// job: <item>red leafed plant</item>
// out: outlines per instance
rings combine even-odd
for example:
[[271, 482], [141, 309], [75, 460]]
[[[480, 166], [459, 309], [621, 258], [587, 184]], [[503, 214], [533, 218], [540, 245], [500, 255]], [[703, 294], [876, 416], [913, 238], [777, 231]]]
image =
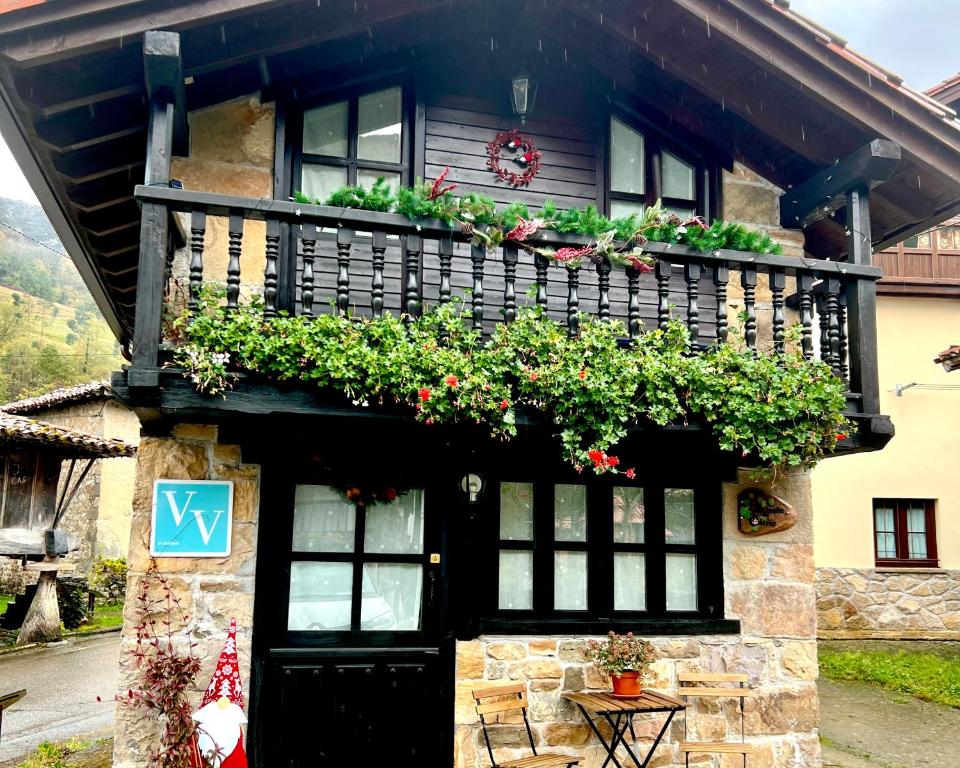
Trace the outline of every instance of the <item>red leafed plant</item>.
[[444, 182], [450, 170], [449, 165], [444, 169], [435, 180], [432, 185], [427, 199], [432, 201], [437, 199], [457, 188], [458, 184], [449, 184], [444, 187]]
[[192, 718], [192, 711], [185, 692], [192, 687], [201, 668], [201, 662], [196, 653], [196, 644], [186, 629], [174, 629], [186, 626], [188, 618], [180, 599], [174, 592], [169, 579], [161, 573], [156, 560], [152, 559], [135, 595], [136, 645], [127, 652], [139, 672], [139, 688], [132, 688], [117, 697], [125, 705], [155, 712], [163, 728], [159, 747], [148, 755], [150, 768], [207, 768], [210, 764], [201, 757], [196, 747], [197, 724]]

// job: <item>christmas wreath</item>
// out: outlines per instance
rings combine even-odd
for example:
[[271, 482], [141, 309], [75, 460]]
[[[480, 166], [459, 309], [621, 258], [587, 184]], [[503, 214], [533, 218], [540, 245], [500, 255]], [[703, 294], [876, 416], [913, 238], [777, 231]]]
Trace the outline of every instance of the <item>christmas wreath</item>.
[[[516, 130], [512, 129], [497, 134], [495, 138], [487, 144], [488, 156], [487, 166], [503, 181], [514, 187], [526, 186], [535, 178], [541, 167], [541, 154], [531, 137]], [[502, 155], [505, 149], [514, 154], [512, 161], [524, 169], [521, 174], [504, 167]]]

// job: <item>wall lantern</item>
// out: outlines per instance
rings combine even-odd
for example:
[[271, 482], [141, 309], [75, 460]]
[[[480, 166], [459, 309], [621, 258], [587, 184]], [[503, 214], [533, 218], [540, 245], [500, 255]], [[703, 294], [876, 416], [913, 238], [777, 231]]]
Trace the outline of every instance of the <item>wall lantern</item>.
[[537, 83], [528, 72], [522, 71], [512, 77], [510, 94], [513, 111], [520, 119], [521, 124], [525, 123], [527, 116], [533, 111], [537, 90]]
[[484, 479], [480, 475], [473, 473], [467, 473], [462, 479], [459, 486], [470, 504], [476, 504], [483, 492], [484, 488]]

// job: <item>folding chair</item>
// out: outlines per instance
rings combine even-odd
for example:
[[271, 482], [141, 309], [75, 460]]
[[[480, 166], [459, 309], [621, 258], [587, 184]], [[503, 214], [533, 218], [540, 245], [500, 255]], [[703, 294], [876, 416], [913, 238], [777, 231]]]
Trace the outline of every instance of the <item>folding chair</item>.
[[[538, 755], [527, 715], [528, 708], [526, 687], [523, 683], [492, 686], [478, 689], [473, 689], [472, 693], [483, 730], [485, 741], [493, 768], [568, 768], [579, 765], [581, 758], [577, 756], [558, 754], [546, 754]], [[517, 710], [521, 711], [533, 756], [505, 761], [500, 763], [496, 762], [490, 740], [487, 718], [493, 714], [495, 722], [499, 720], [500, 715]]]
[[[744, 699], [752, 695], [751, 689], [745, 687], [749, 680], [749, 675], [736, 673], [679, 673], [678, 678], [678, 692], [681, 697], [688, 698], [704, 697], [723, 698], [739, 698], [739, 708], [741, 724], [741, 738], [740, 742], [732, 741], [693, 742], [687, 740], [687, 720], [690, 710], [686, 711], [684, 719], [684, 741], [679, 744], [680, 750], [685, 756], [685, 764], [689, 767], [689, 754], [694, 753], [718, 754], [722, 753], [743, 754], [743, 767], [747, 767], [747, 755], [753, 753], [753, 745], [745, 743], [744, 722]], [[720, 683], [723, 687], [707, 687]]]

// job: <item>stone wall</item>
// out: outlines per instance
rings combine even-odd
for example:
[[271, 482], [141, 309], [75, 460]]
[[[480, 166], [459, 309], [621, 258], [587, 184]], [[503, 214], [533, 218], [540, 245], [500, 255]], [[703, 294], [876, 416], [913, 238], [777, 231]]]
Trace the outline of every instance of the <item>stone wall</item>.
[[[650, 638], [660, 655], [652, 667], [656, 678], [649, 686], [676, 696], [678, 672], [739, 672], [748, 674], [755, 695], [745, 703], [745, 734], [757, 751], [749, 759], [749, 768], [820, 768], [819, 709], [815, 682], [818, 672], [815, 634], [814, 581], [809, 475], [781, 476], [775, 492], [793, 504], [801, 521], [791, 530], [749, 540], [737, 531], [736, 496], [742, 488], [752, 484], [744, 474], [740, 484], [727, 484], [724, 490], [724, 580], [727, 618], [740, 618], [741, 634]], [[605, 754], [576, 710], [561, 698], [564, 691], [609, 690], [609, 682], [585, 657], [586, 637], [551, 637], [487, 636], [457, 644], [456, 768], [477, 768], [489, 763], [470, 690], [499, 682], [523, 681], [528, 687], [531, 723], [539, 750], [570, 752], [584, 756], [586, 768], [601, 766]], [[688, 712], [687, 735], [692, 739], [740, 739], [740, 720], [736, 700], [697, 700]], [[507, 718], [492, 731], [497, 760], [526, 755], [522, 720]], [[683, 718], [679, 716], [650, 764], [652, 768], [685, 765], [676, 743], [683, 739]], [[656, 733], [658, 718], [638, 719], [637, 737], [649, 744]], [[712, 758], [692, 755], [690, 764], [709, 765]], [[719, 765], [740, 765], [741, 756], [725, 756], [737, 760]]]
[[816, 574], [818, 636], [825, 639], [854, 639], [859, 638], [960, 640], [960, 571], [933, 569], [878, 569], [818, 568]]
[[[149, 565], [149, 531], [154, 479], [230, 480], [235, 484], [231, 556], [224, 558], [158, 558], [158, 570], [168, 579], [174, 597], [180, 600], [188, 623], [173, 626], [176, 645], [183, 650], [192, 639], [203, 666], [189, 699], [195, 708], [210, 679], [226, 637], [231, 618], [236, 618], [239, 630], [237, 640], [245, 697], [249, 697], [249, 682], [258, 519], [260, 467], [242, 464], [239, 447], [219, 443], [214, 426], [179, 424], [169, 437], [145, 437], [141, 442], [137, 460], [137, 473], [130, 541], [128, 596], [137, 595]], [[145, 768], [150, 750], [159, 744], [159, 722], [155, 715], [119, 703], [116, 715], [114, 768]], [[135, 627], [138, 617], [137, 600], [127, 599], [122, 635], [119, 690], [123, 692], [142, 684], [131, 653], [135, 648]]]

